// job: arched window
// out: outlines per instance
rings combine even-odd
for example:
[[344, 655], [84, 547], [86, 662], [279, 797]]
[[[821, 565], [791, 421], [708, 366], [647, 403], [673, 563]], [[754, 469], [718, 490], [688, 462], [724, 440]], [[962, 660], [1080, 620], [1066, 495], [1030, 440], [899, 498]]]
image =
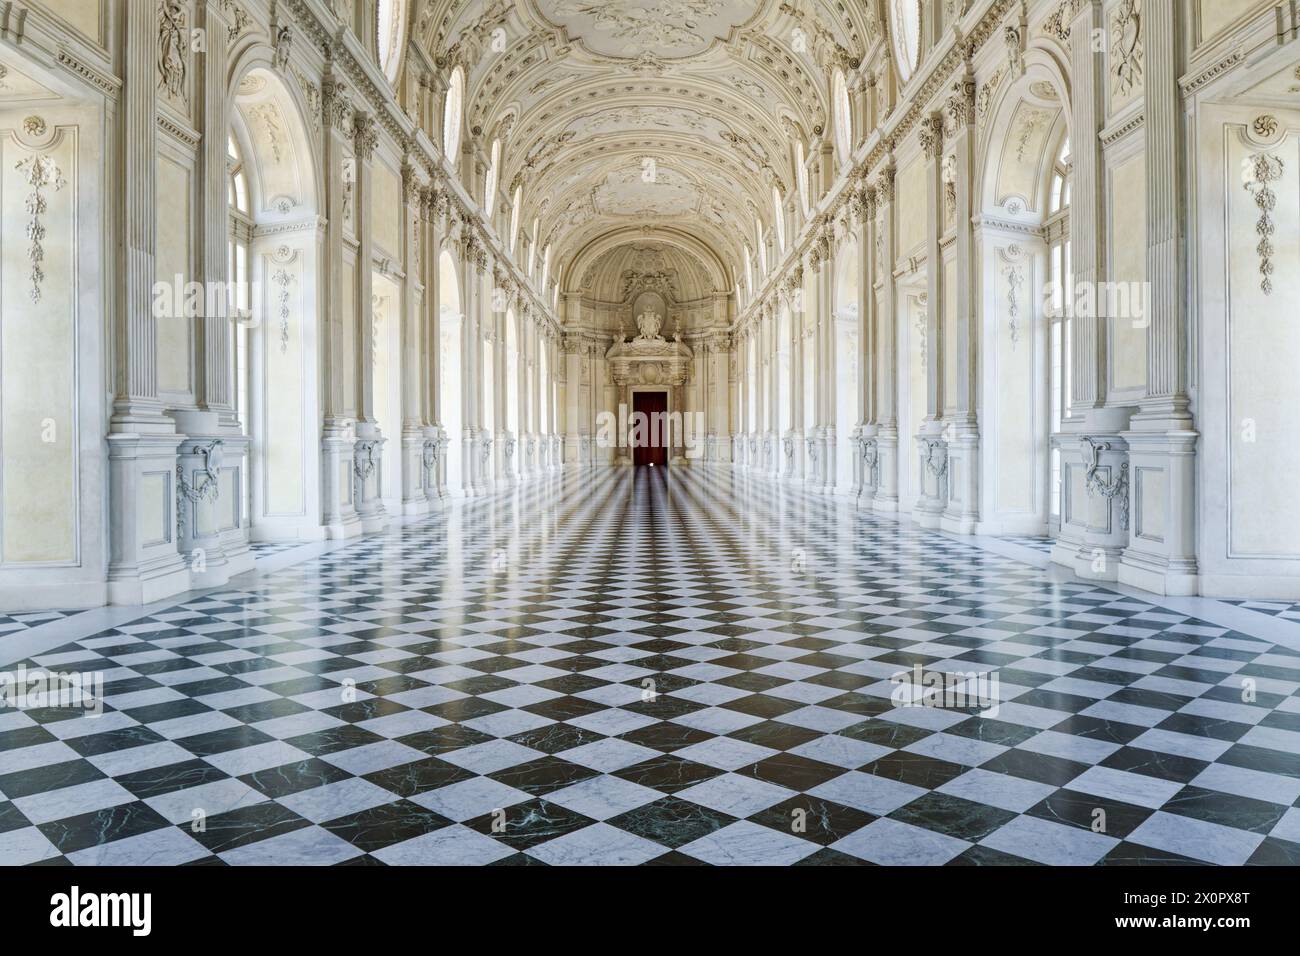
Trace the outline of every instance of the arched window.
[[[227, 306], [233, 316], [251, 309], [249, 289], [250, 248], [255, 222], [251, 217], [248, 179], [241, 151], [235, 136], [229, 135], [227, 149], [228, 237]], [[249, 322], [239, 321], [232, 324], [232, 350], [235, 358], [234, 379], [235, 408], [240, 417], [243, 433], [249, 435]]]
[[847, 85], [843, 72], [837, 69], [833, 82], [834, 135], [836, 148], [839, 154], [839, 162], [842, 164], [848, 161], [852, 148], [852, 125]]
[[464, 87], [464, 76], [462, 68], [458, 66], [453, 70], [449, 83], [445, 102], [443, 120], [443, 138], [444, 152], [450, 163], [455, 167], [459, 153]]
[[509, 253], [513, 254], [516, 245], [522, 199], [522, 185], [518, 185], [515, 190], [512, 199], [508, 243]]
[[794, 140], [795, 155], [796, 177], [801, 204], [801, 212], [806, 215], [810, 207], [809, 181], [804, 143], [800, 140]]
[[500, 139], [495, 139], [491, 145], [489, 166], [486, 175], [484, 187], [484, 216], [490, 220], [494, 211], [501, 149]]
[[774, 212], [774, 225], [776, 232], [778, 254], [783, 252], [785, 247], [785, 228], [784, 215], [781, 192], [774, 184], [772, 188], [772, 196]]
[[[1049, 320], [1049, 435], [1058, 434], [1070, 416], [1072, 321], [1074, 290], [1069, 220], [1070, 188], [1070, 145], [1068, 136], [1064, 136], [1054, 162], [1049, 195], [1049, 213], [1044, 224], [1048, 245], [1049, 296], [1046, 310]], [[1053, 534], [1059, 532], [1063, 491], [1061, 450], [1053, 444], [1050, 454], [1050, 528]]]
[[540, 218], [535, 218], [532, 225], [530, 247], [529, 252], [528, 273], [530, 277], [536, 278], [537, 248], [539, 233]]
[[766, 249], [766, 245], [763, 238], [763, 230], [761, 220], [756, 213], [754, 218], [756, 243], [759, 254], [760, 275], [765, 277], [768, 267]]
[[249, 211], [247, 177], [238, 144], [233, 136], [228, 136], [227, 163], [228, 185], [228, 203], [229, 207], [247, 215]]
[[407, 0], [378, 0], [377, 9], [377, 49], [380, 66], [390, 84], [396, 83], [401, 60], [401, 52], [404, 41], [407, 16]]
[[1069, 174], [1071, 166], [1070, 144], [1067, 136], [1063, 142], [1054, 164], [1049, 205], [1049, 214], [1055, 214], [1070, 205], [1070, 183]]
[[919, 0], [889, 0], [891, 36], [895, 62], [897, 66], [900, 82], [905, 84], [911, 77], [919, 62], [921, 35], [921, 13]]
[[548, 244], [543, 252], [542, 259], [540, 286], [542, 293], [545, 294], [549, 272], [551, 248]]
[[754, 277], [752, 257], [752, 250], [747, 242], [744, 246], [744, 261], [746, 284], [746, 291], [748, 295], [752, 295], [754, 288]]

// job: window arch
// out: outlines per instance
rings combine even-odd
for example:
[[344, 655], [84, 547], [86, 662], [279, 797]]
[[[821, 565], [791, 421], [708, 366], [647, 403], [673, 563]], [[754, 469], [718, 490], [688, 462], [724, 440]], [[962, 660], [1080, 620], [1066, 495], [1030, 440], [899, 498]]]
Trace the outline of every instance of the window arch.
[[491, 145], [489, 166], [487, 172], [484, 185], [484, 213], [486, 218], [491, 219], [495, 205], [501, 149], [500, 139], [495, 139]]
[[538, 260], [537, 249], [539, 235], [540, 217], [535, 217], [532, 225], [530, 246], [529, 250], [528, 273], [530, 277], [536, 277], [535, 269]]
[[[1074, 292], [1072, 253], [1070, 230], [1070, 184], [1071, 158], [1069, 137], [1064, 135], [1053, 165], [1048, 206], [1049, 212], [1044, 224], [1048, 245], [1048, 288], [1047, 309], [1049, 341], [1048, 420], [1049, 437], [1060, 433], [1064, 422], [1071, 417], [1071, 376]], [[1053, 442], [1050, 451], [1049, 528], [1052, 534], [1059, 533], [1063, 499], [1063, 475], [1061, 448]]]
[[464, 88], [464, 72], [458, 65], [451, 74], [446, 95], [443, 118], [443, 138], [444, 152], [449, 162], [455, 167], [459, 152]]
[[517, 237], [522, 199], [522, 183], [515, 188], [512, 198], [508, 245], [509, 252], [513, 255], [517, 241]]
[[774, 224], [778, 253], [783, 252], [785, 247], [785, 230], [784, 213], [781, 193], [777, 186], [773, 185], [772, 194], [774, 213]]
[[1068, 136], [1063, 139], [1062, 144], [1054, 163], [1049, 203], [1049, 214], [1054, 214], [1070, 206], [1070, 174], [1071, 164], [1070, 144]]
[[919, 0], [890, 0], [890, 21], [892, 45], [900, 81], [903, 85], [910, 79], [919, 62], [921, 35], [921, 13]]
[[228, 204], [230, 208], [247, 215], [249, 211], [247, 176], [239, 147], [233, 135], [228, 137], [227, 158], [228, 196]]
[[802, 140], [796, 139], [794, 144], [795, 152], [796, 178], [801, 205], [801, 211], [805, 216], [810, 207], [810, 192], [806, 153], [804, 144]]
[[852, 136], [852, 125], [847, 83], [842, 70], [837, 70], [834, 76], [833, 85], [834, 133], [836, 149], [839, 153], [839, 160], [842, 164], [847, 161], [851, 153], [853, 141]]
[[378, 0], [377, 9], [377, 49], [380, 67], [390, 84], [396, 84], [401, 58], [402, 47], [404, 43], [407, 17], [407, 0]]

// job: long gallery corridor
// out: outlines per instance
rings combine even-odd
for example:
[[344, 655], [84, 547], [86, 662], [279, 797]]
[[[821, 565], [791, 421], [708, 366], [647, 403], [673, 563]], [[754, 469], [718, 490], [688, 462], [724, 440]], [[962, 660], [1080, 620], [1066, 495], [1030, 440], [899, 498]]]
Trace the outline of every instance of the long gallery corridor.
[[[459, 502], [442, 513], [307, 557], [271, 553], [237, 583], [32, 654], [26, 667], [103, 674], [103, 715], [86, 721], [67, 709], [13, 711], [0, 716], [0, 864], [353, 863], [953, 864], [1300, 863], [1300, 652], [1254, 634], [1290, 634], [1292, 623], [1218, 601], [1138, 599], [1050, 572], [1032, 548], [962, 541], [727, 468], [635, 468], [568, 471], [508, 494]], [[974, 675], [996, 670], [994, 693], [961, 707], [897, 706], [898, 678], [914, 669]], [[1172, 608], [1193, 601], [1236, 628]]]

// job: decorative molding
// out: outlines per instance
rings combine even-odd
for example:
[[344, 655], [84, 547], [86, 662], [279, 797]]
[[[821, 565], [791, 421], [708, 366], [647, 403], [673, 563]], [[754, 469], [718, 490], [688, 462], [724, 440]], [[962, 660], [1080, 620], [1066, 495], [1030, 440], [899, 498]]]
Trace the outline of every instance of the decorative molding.
[[1260, 238], [1255, 250], [1260, 258], [1259, 269], [1261, 276], [1260, 289], [1266, 295], [1271, 295], [1273, 288], [1271, 277], [1274, 271], [1273, 255], [1275, 251], [1271, 239], [1276, 230], [1272, 215], [1277, 203], [1277, 197], [1270, 184], [1282, 178], [1284, 164], [1282, 158], [1266, 153], [1256, 153], [1251, 158], [1250, 178], [1244, 182], [1244, 188], [1251, 193], [1260, 212], [1260, 217], [1256, 224], [1256, 231]]
[[193, 445], [191, 454], [196, 454], [202, 458], [202, 464], [198, 471], [198, 480], [192, 485], [187, 477], [184, 463], [178, 462], [176, 466], [177, 482], [176, 494], [177, 498], [176, 519], [179, 536], [184, 536], [186, 527], [187, 504], [192, 505], [204, 500], [214, 502], [220, 497], [219, 475], [222, 459], [223, 439], [215, 439], [208, 442]]
[[201, 134], [197, 131], [176, 121], [168, 116], [165, 112], [160, 110], [156, 115], [156, 125], [162, 132], [176, 140], [189, 149], [196, 150], [201, 142]]
[[36, 154], [18, 162], [15, 167], [32, 191], [26, 196], [25, 207], [29, 217], [26, 228], [26, 235], [29, 241], [28, 252], [30, 289], [29, 294], [33, 303], [39, 302], [42, 297], [41, 284], [45, 277], [42, 267], [44, 259], [44, 243], [46, 228], [42, 218], [48, 209], [45, 190], [60, 191], [67, 184], [62, 171], [52, 158], [44, 154]]
[[187, 57], [189, 33], [187, 25], [187, 5], [179, 0], [158, 0], [158, 88], [165, 90], [168, 95], [188, 104], [187, 75]]
[[1142, 23], [1140, 0], [1120, 0], [1114, 12], [1111, 27], [1110, 56], [1113, 94], [1122, 97], [1126, 96], [1142, 83], [1143, 72]]
[[1111, 450], [1111, 443], [1089, 436], [1081, 436], [1081, 453], [1085, 470], [1085, 488], [1089, 495], [1099, 495], [1109, 501], [1118, 499], [1120, 511], [1120, 530], [1128, 530], [1130, 506], [1129, 489], [1129, 465], [1127, 461], [1120, 464], [1116, 476], [1113, 480], [1103, 480], [1098, 474], [1100, 467], [1099, 457], [1101, 453]]
[[290, 294], [288, 287], [294, 280], [294, 275], [283, 268], [278, 268], [271, 279], [279, 288], [277, 295], [277, 312], [279, 320], [280, 342], [280, 352], [286, 355], [289, 341]]

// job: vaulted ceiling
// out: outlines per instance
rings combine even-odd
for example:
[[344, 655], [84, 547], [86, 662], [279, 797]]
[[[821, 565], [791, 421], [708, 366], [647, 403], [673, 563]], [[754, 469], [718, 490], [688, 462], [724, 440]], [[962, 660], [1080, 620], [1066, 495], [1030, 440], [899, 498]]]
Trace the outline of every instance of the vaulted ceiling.
[[563, 267], [567, 287], [584, 278], [567, 267], [582, 250], [613, 232], [625, 232], [631, 245], [670, 232], [690, 234], [726, 266], [728, 283], [743, 273], [743, 243], [753, 243], [755, 212], [769, 225], [773, 184], [784, 194], [795, 187], [792, 143], [796, 137], [808, 143], [823, 135], [828, 125], [830, 76], [836, 66], [855, 67], [878, 32], [873, 0], [426, 0], [416, 13], [416, 37], [441, 68], [465, 67], [467, 129], [485, 144], [500, 136], [504, 145], [501, 180], [510, 195], [523, 184], [522, 224], [540, 216], [540, 243], [552, 245], [552, 263]]

